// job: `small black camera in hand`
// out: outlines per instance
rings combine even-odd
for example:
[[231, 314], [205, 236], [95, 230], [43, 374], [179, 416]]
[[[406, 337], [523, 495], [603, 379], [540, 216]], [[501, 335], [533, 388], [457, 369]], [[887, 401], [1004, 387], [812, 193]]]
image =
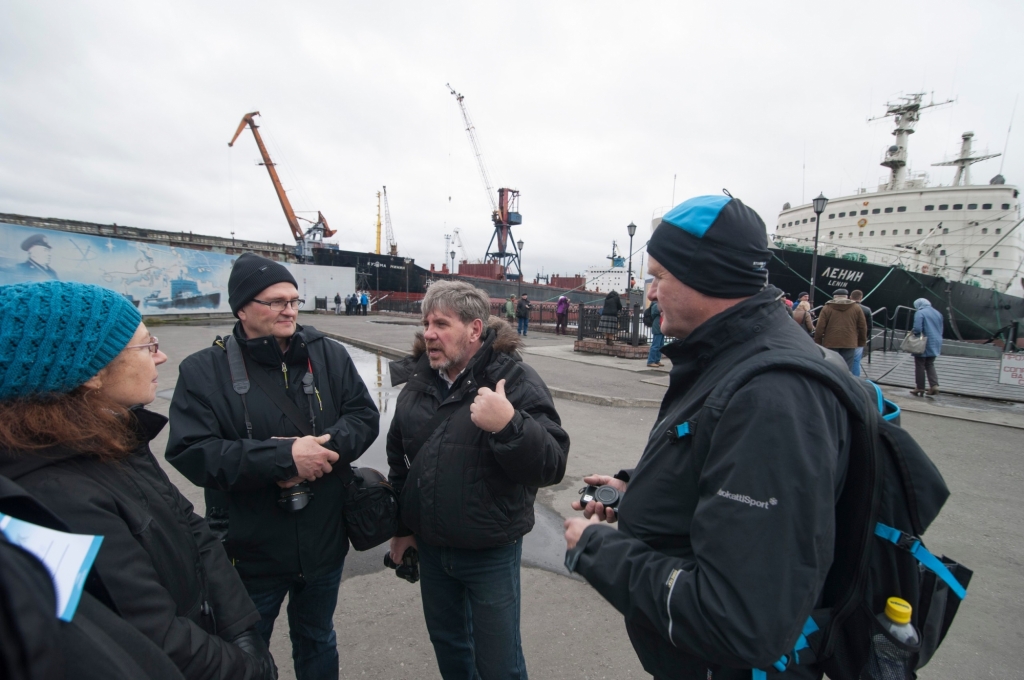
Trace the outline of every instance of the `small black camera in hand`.
[[403, 555], [401, 563], [395, 563], [391, 558], [390, 551], [385, 553], [384, 560], [385, 566], [396, 571], [396, 576], [404, 579], [411, 583], [417, 583], [419, 579], [419, 565], [418, 552], [416, 548], [409, 546]]
[[618, 490], [611, 486], [604, 485], [600, 486], [589, 485], [578, 492], [581, 494], [580, 502], [581, 508], [585, 508], [591, 501], [601, 503], [607, 508], [616, 508], [620, 498]]

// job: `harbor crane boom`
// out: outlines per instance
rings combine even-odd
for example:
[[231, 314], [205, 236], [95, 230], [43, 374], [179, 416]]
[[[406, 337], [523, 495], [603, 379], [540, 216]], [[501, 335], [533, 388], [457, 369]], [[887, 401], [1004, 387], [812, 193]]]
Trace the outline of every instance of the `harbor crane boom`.
[[[521, 255], [517, 244], [512, 237], [511, 226], [521, 224], [522, 219], [518, 209], [519, 191], [507, 188], [499, 188], [495, 193], [477, 137], [475, 127], [470, 117], [462, 95], [446, 83], [459, 105], [473, 151], [478, 163], [481, 176], [492, 211], [491, 216], [494, 228], [485, 256], [485, 261], [499, 263], [502, 268], [502, 278], [508, 278], [509, 270], [514, 265], [519, 278], [522, 278], [521, 263]], [[497, 249], [491, 249], [497, 241]]]
[[[269, 175], [291, 231], [295, 239], [301, 245], [306, 257], [305, 248], [308, 240], [321, 240], [325, 237], [330, 237], [336, 235], [336, 230], [330, 229], [322, 213], [318, 211], [318, 220], [314, 223], [304, 218], [297, 217], [292, 207], [268, 152], [259, 133], [254, 117], [260, 115], [258, 110], [244, 115], [233, 137], [227, 146], [232, 147], [244, 129], [248, 126], [252, 132], [263, 161], [260, 165], [265, 166]], [[299, 218], [314, 225], [304, 233], [299, 223]]]
[[[383, 188], [384, 218], [386, 232], [386, 237], [390, 256], [398, 256], [397, 244], [392, 225], [388, 199], [385, 185]], [[378, 233], [378, 242], [379, 240], [379, 231]], [[379, 244], [378, 251], [379, 253]]]

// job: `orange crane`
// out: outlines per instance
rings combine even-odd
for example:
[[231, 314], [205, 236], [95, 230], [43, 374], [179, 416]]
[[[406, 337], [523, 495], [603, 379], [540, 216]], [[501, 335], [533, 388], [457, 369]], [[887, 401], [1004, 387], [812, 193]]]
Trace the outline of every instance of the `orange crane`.
[[[310, 244], [335, 235], [337, 231], [330, 229], [322, 213], [318, 211], [318, 218], [315, 223], [309, 220], [296, 216], [284, 189], [268, 152], [258, 131], [258, 126], [253, 118], [261, 114], [257, 111], [244, 115], [233, 137], [227, 146], [232, 147], [246, 126], [250, 127], [263, 160], [260, 164], [266, 167], [292, 233], [300, 248], [300, 256], [306, 259], [311, 259]], [[297, 220], [309, 221], [312, 226], [304, 233]]]

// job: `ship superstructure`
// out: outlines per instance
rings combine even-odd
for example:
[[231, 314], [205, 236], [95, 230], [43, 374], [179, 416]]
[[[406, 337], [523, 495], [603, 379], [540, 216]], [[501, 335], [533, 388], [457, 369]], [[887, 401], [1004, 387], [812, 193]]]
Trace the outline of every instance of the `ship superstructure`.
[[[972, 131], [963, 133], [958, 157], [932, 165], [957, 168], [949, 186], [928, 186], [928, 175], [909, 172], [907, 145], [922, 110], [938, 104], [922, 104], [922, 94], [911, 94], [888, 106], [884, 117], [894, 117], [896, 142], [885, 151], [881, 165], [890, 169], [890, 176], [873, 191], [862, 189], [853, 195], [830, 199], [820, 221], [818, 255], [837, 257], [850, 261], [898, 267], [915, 272], [1017, 296], [1024, 296], [1024, 241], [1018, 187], [1006, 184], [1001, 174], [993, 177], [988, 184], [971, 184], [971, 165], [1001, 154], [974, 155]], [[812, 252], [816, 225], [812, 204], [792, 207], [787, 203], [778, 217], [773, 244], [779, 249]]]

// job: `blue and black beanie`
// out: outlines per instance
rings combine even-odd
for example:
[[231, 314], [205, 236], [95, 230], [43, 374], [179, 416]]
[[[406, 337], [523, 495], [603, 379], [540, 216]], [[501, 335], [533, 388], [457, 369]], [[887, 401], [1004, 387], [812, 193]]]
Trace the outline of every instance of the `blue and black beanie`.
[[23, 398], [55, 393], [67, 393], [86, 382], [106, 366], [127, 346], [143, 319], [130, 300], [117, 292], [97, 286], [70, 282], [50, 281], [0, 286], [0, 400]]
[[736, 298], [754, 295], [764, 287], [767, 281], [767, 263], [770, 256], [765, 225], [757, 213], [738, 200], [729, 196], [700, 196], [688, 200], [672, 209], [664, 215], [647, 246], [647, 253], [684, 284], [708, 296], [719, 298]]

